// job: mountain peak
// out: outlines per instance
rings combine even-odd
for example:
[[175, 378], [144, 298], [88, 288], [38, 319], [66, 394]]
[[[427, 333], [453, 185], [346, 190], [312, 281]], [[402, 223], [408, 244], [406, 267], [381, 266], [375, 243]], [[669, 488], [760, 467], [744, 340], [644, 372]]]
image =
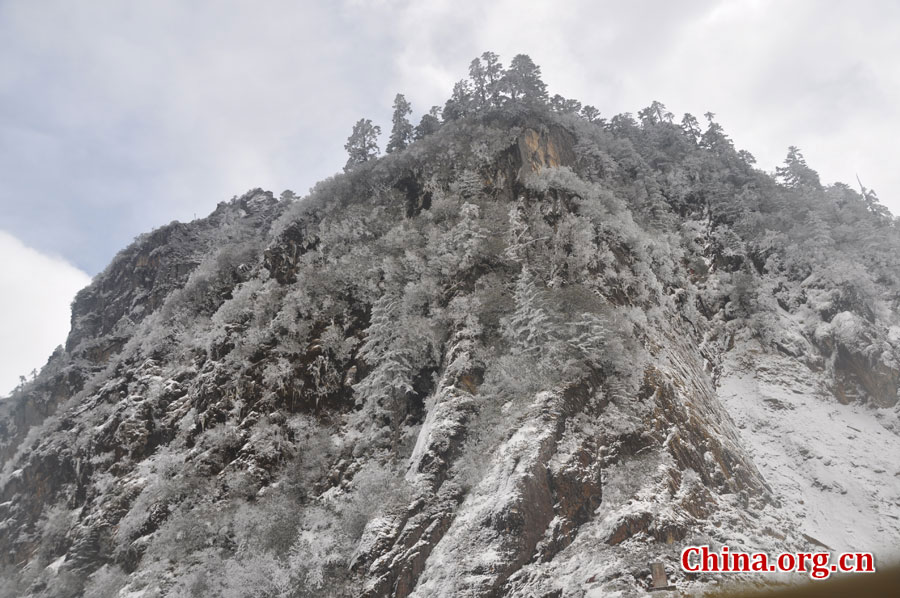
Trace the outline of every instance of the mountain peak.
[[[605, 121], [573, 100], [549, 99], [531, 60], [518, 59], [513, 88], [479, 88], [489, 75], [457, 87], [438, 125], [411, 142], [395, 135], [390, 155], [363, 156], [301, 199], [255, 189], [191, 223], [172, 223], [136, 239], [75, 299], [69, 341], [37, 378], [0, 404], [0, 526], [5, 596], [228, 595], [509, 596], [636, 593], [649, 587], [649, 562], [663, 562], [671, 581], [689, 590], [718, 579], [714, 574], [688, 575], [677, 566], [684, 545], [714, 544], [774, 553], [827, 543], [830, 547], [890, 552], [900, 538], [900, 527], [883, 518], [892, 499], [874, 488], [897, 489], [896, 467], [846, 438], [898, 447], [897, 388], [900, 372], [896, 227], [847, 185], [815, 186], [785, 175], [780, 182], [753, 167], [710, 116], [706, 132], [690, 117], [678, 125], [662, 104]], [[854, 489], [833, 470], [850, 455], [864, 483]], [[803, 416], [823, 427], [820, 437], [802, 425]]]

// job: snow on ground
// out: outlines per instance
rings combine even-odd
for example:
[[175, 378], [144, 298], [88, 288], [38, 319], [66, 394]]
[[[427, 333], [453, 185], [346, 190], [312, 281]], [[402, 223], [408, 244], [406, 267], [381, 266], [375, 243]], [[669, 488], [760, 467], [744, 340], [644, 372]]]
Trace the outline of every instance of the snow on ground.
[[835, 551], [872, 551], [876, 556], [876, 564], [900, 560], [900, 438], [896, 427], [889, 424], [897, 416], [893, 411], [880, 410], [861, 405], [842, 405], [827, 391], [820, 375], [790, 357], [759, 351], [751, 345], [729, 353], [719, 383], [719, 397], [737, 426], [743, 444], [782, 504], [782, 510], [797, 523], [797, 529], [784, 531], [792, 535], [805, 534]]
[[45, 567], [52, 571], [54, 575], [58, 574], [60, 568], [67, 559], [67, 554], [64, 554]]

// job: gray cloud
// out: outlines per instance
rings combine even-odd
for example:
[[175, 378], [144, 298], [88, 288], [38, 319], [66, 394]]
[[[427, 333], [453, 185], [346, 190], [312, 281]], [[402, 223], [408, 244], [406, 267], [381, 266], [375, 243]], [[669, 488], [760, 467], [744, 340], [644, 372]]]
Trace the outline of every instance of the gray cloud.
[[6, 183], [0, 193], [6, 227], [36, 247], [60, 253], [93, 273], [136, 234], [175, 218], [186, 219], [208, 212], [217, 202], [254, 186], [303, 192], [314, 182], [341, 168], [343, 143], [352, 121], [366, 114], [387, 126], [392, 95], [402, 90], [420, 112], [444, 100], [454, 80], [464, 76], [470, 58], [489, 48], [508, 58], [524, 50], [541, 65], [552, 90], [596, 104], [606, 115], [638, 109], [659, 98], [677, 113], [714, 111], [739, 145], [756, 153], [763, 167], [774, 168], [790, 144], [800, 145], [825, 180], [852, 179], [858, 170], [891, 206], [900, 177], [884, 165], [893, 148], [886, 132], [900, 120], [891, 100], [900, 91], [892, 60], [898, 53], [897, 4], [888, 0], [851, 6], [844, 2], [775, 2], [768, 0], [665, 2], [463, 2], [349, 1], [341, 3], [295, 2], [180, 2], [164, 0], [152, 3], [88, 2], [21, 2], [0, 4], [0, 175]]
[[[74, 262], [96, 273], [117, 249], [141, 231], [175, 218], [186, 219], [208, 212], [217, 202], [257, 185], [280, 188], [308, 185], [340, 168], [344, 130], [372, 103], [370, 94], [390, 66], [391, 54], [372, 52], [373, 38], [355, 22], [355, 14], [331, 10], [327, 4], [285, 2], [266, 11], [254, 3], [70, 3], [5, 3], [0, 10], [0, 82], [2, 179], [15, 182], [0, 191], [0, 203], [10, 207], [10, 228], [36, 246], [71, 255]], [[113, 247], [98, 238], [99, 230], [112, 230]], [[90, 249], [102, 245], [101, 254]]]

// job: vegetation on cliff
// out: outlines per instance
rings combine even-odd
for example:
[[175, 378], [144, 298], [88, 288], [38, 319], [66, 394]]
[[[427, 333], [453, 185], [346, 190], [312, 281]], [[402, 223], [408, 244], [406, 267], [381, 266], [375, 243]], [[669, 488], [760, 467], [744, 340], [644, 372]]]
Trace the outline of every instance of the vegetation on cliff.
[[[505, 70], [495, 54], [486, 53], [470, 65], [470, 79], [458, 83], [440, 115], [433, 108], [413, 130], [405, 97], [398, 94], [388, 155], [376, 159], [378, 127], [362, 118], [348, 141], [347, 171], [317, 185], [305, 199], [253, 190], [191, 224], [174, 223], [137, 239], [75, 299], [70, 339], [37, 378], [0, 405], [2, 595], [115, 596], [122, 587], [143, 596], [458, 595], [550, 591], [538, 567], [563, 559], [584, 525], [595, 523], [601, 550], [622, 569], [590, 582], [628, 588], [642, 583], [644, 570], [630, 555], [657, 555], [675, 541], [699, 541], [739, 528], [748, 544], [772, 541], [764, 530], [790, 525], [714, 393], [718, 366], [736, 341], [752, 339], [768, 352], [785, 354], [821, 376], [837, 401], [895, 407], [900, 376], [898, 224], [867, 189], [861, 195], [843, 183], [824, 187], [795, 147], [775, 178], [757, 169], [708, 113], [705, 128], [690, 114], [679, 121], [658, 101], [637, 114], [601, 118], [596, 108], [548, 93], [536, 65], [521, 54]], [[803, 545], [802, 534], [788, 532], [783, 544]]]

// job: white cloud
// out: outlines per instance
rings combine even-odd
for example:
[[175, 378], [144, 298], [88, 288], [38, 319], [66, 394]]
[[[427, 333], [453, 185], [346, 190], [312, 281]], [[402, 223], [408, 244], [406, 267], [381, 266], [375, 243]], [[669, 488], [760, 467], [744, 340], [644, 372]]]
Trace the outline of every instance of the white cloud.
[[70, 327], [70, 304], [76, 292], [91, 282], [89, 276], [61, 259], [45, 255], [26, 246], [13, 236], [0, 229], [0, 396], [5, 395], [18, 384], [20, 375], [29, 375], [33, 369], [41, 369], [56, 346], [64, 343]]

